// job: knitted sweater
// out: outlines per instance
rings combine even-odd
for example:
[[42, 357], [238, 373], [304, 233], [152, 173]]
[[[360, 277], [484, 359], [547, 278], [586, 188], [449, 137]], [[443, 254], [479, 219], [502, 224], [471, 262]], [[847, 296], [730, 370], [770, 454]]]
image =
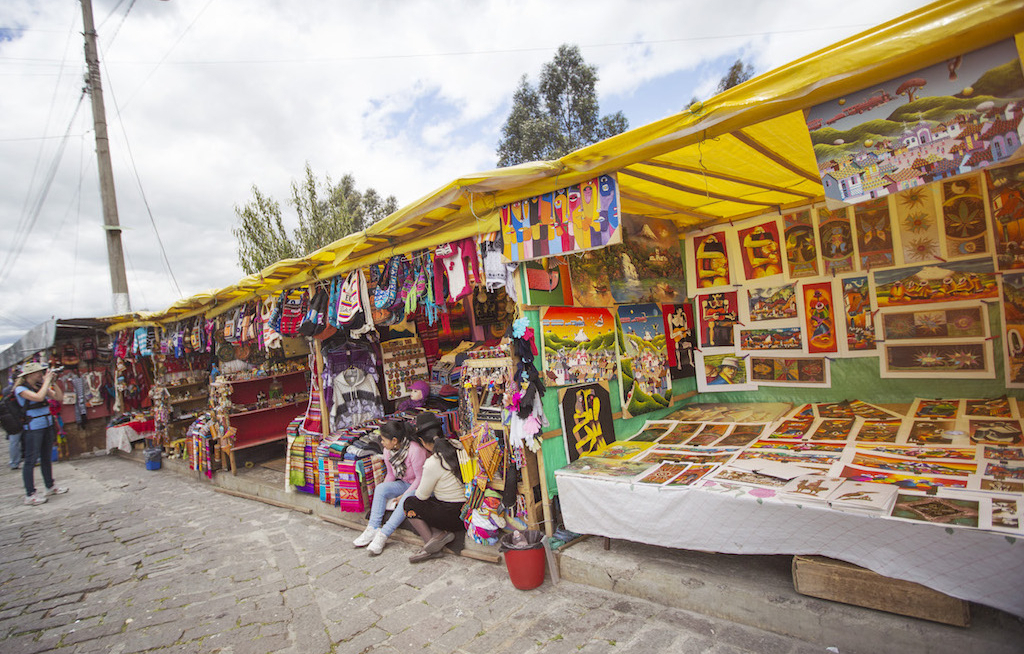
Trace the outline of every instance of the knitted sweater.
[[422, 474], [415, 496], [421, 500], [427, 500], [432, 494], [439, 500], [446, 502], [464, 502], [466, 498], [464, 485], [452, 472], [442, 466], [442, 460], [437, 455], [430, 455], [424, 463]]

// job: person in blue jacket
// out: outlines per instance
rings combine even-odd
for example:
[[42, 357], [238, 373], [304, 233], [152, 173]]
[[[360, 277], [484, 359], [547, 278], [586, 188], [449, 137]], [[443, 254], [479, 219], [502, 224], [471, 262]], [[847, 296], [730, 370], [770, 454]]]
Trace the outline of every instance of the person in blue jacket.
[[[15, 392], [19, 403], [26, 412], [26, 426], [22, 433], [23, 479], [26, 495], [24, 503], [28, 505], [38, 505], [46, 502], [48, 496], [67, 492], [68, 488], [56, 486], [52, 477], [51, 454], [54, 442], [54, 423], [49, 407], [49, 399], [63, 400], [63, 392], [54, 382], [55, 371], [38, 362], [29, 362], [23, 366], [21, 374], [15, 384]], [[34, 467], [38, 459], [46, 489], [42, 495], [36, 492], [34, 484]]]

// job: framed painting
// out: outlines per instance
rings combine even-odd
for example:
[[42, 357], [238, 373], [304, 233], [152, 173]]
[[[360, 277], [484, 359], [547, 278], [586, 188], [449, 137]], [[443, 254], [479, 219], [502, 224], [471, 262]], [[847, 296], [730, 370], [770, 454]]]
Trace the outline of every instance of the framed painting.
[[986, 209], [980, 175], [970, 175], [941, 183], [943, 225], [945, 236], [947, 259], [974, 257], [989, 252], [987, 233]]
[[893, 197], [895, 209], [895, 221], [899, 238], [902, 263], [906, 265], [923, 263], [941, 260], [940, 247], [939, 222], [933, 187], [929, 185], [910, 188], [896, 193]]
[[947, 378], [980, 379], [990, 379], [995, 377], [991, 341], [964, 341], [955, 343], [935, 342], [896, 345], [885, 343], [880, 361], [881, 369], [880, 373], [883, 378], [933, 378], [940, 376]]
[[758, 322], [785, 321], [792, 321], [798, 319], [798, 306], [796, 284], [792, 283], [774, 287], [758, 288], [750, 288], [746, 290], [746, 323]]
[[877, 308], [948, 302], [967, 302], [995, 298], [1000, 295], [991, 257], [872, 272], [873, 293]]
[[720, 354], [714, 355], [697, 352], [698, 373], [697, 377], [698, 391], [705, 392], [722, 392], [752, 390], [756, 390], [756, 384], [749, 383], [748, 360], [731, 354]]
[[541, 325], [544, 369], [542, 375], [547, 386], [559, 386], [610, 380], [616, 375], [615, 319], [607, 308], [557, 307], [545, 307], [542, 312]]
[[734, 327], [738, 320], [737, 301], [737, 291], [714, 293], [697, 296], [696, 300], [698, 308], [700, 331], [700, 347], [704, 349], [713, 348], [734, 348], [735, 342]]
[[751, 381], [760, 386], [793, 386], [826, 388], [831, 386], [830, 379], [830, 361], [825, 357], [795, 357], [750, 355]]
[[999, 270], [1010, 270], [1024, 268], [1024, 163], [985, 170], [995, 246], [996, 263]]
[[694, 292], [707, 289], [732, 285], [732, 279], [727, 239], [725, 231], [717, 231], [691, 237], [687, 241], [692, 249], [687, 255], [694, 272], [692, 278]]
[[784, 240], [785, 245], [788, 275], [790, 279], [798, 279], [808, 277], [815, 277], [819, 275], [817, 239], [810, 211], [805, 209], [789, 214], [783, 215]]
[[687, 303], [674, 305], [666, 304], [661, 306], [666, 336], [667, 354], [672, 379], [692, 378], [695, 374], [694, 352], [697, 347], [697, 333], [692, 304]]
[[1007, 388], [1024, 388], [1024, 272], [1007, 272], [999, 276], [1003, 300], [1001, 304], [1004, 332], [1002, 342], [1004, 357], [1005, 379]]
[[628, 417], [644, 414], [670, 406], [673, 393], [669, 368], [663, 320], [659, 306], [654, 304], [622, 305], [617, 307], [617, 336], [620, 360], [619, 371], [620, 390], [623, 414]]
[[749, 282], [779, 276], [783, 273], [782, 251], [780, 245], [779, 228], [777, 220], [769, 220], [744, 228], [737, 229], [740, 257], [744, 272], [745, 279]]
[[818, 220], [819, 249], [823, 266], [822, 274], [837, 274], [855, 271], [855, 259], [854, 240], [847, 207], [831, 210], [822, 206], [816, 209]]
[[865, 271], [874, 268], [890, 267], [895, 265], [893, 243], [893, 237], [890, 216], [888, 198], [882, 197], [854, 205], [854, 221], [858, 255], [860, 260], [860, 268]]
[[570, 463], [582, 456], [591, 456], [605, 446], [615, 441], [612, 411], [608, 385], [602, 382], [558, 389], [559, 405], [567, 457]]
[[843, 328], [846, 337], [840, 340], [845, 346], [841, 348], [846, 356], [869, 356], [877, 354], [875, 328], [870, 297], [870, 283], [867, 275], [855, 275], [839, 278], [839, 284], [842, 292], [844, 313]]
[[984, 305], [976, 304], [972, 306], [955, 308], [944, 308], [940, 305], [931, 309], [921, 308], [916, 310], [904, 311], [885, 310], [880, 315], [883, 339], [888, 341], [966, 339], [973, 338], [987, 338], [989, 321]]
[[836, 333], [835, 306], [833, 291], [833, 286], [831, 282], [820, 282], [811, 284], [803, 284], [802, 289], [804, 316], [807, 338], [807, 352], [812, 353], [830, 353], [838, 351], [838, 341]]

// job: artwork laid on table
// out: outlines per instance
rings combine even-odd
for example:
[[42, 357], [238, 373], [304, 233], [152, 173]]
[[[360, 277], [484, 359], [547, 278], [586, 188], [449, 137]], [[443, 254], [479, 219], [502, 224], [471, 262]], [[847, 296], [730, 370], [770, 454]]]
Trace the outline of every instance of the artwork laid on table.
[[683, 443], [687, 440], [701, 428], [702, 424], [697, 422], [678, 422], [668, 430], [658, 441], [658, 446], [678, 445]]
[[830, 361], [825, 357], [777, 357], [750, 355], [751, 381], [760, 385], [777, 386], [830, 387]]
[[846, 448], [846, 443], [836, 442], [801, 441], [787, 440], [775, 440], [770, 437], [754, 442], [747, 450], [748, 452], [754, 450], [760, 451], [767, 450], [784, 450], [796, 452], [825, 453], [838, 457]]
[[969, 418], [1002, 418], [1007, 419], [1019, 417], [1017, 401], [1004, 395], [1000, 397], [983, 399], [964, 399], [963, 415]]
[[666, 408], [671, 404], [673, 395], [667, 353], [665, 332], [660, 308], [654, 304], [622, 305], [617, 307], [617, 336], [620, 356], [619, 381], [623, 415], [630, 417]]
[[975, 446], [958, 448], [943, 446], [897, 445], [863, 446], [858, 444], [858, 451], [888, 455], [893, 455], [906, 458], [921, 459], [944, 459], [966, 461], [974, 461], [976, 457]]
[[991, 503], [991, 513], [990, 528], [997, 530], [1004, 530], [1016, 532], [1020, 531], [1021, 521], [1021, 504], [1017, 499], [1003, 498], [992, 498]]
[[784, 421], [774, 428], [770, 433], [768, 439], [802, 439], [809, 433], [813, 426], [814, 418], [792, 418]]
[[900, 493], [891, 514], [892, 517], [945, 525], [956, 525], [970, 527], [979, 527], [979, 500], [966, 500], [915, 495]]
[[694, 271], [693, 278], [693, 290], [704, 289], [727, 286], [732, 283], [728, 248], [725, 231], [718, 231], [693, 237], [686, 242], [692, 244], [692, 252], [688, 251], [687, 257], [691, 262]]
[[595, 452], [594, 456], [607, 459], [631, 459], [652, 446], [652, 443], [641, 441], [616, 441], [603, 446]]
[[962, 302], [997, 298], [999, 293], [991, 259], [982, 258], [873, 272], [873, 294], [878, 308], [942, 302]]
[[770, 422], [778, 419], [791, 409], [791, 405], [783, 402], [769, 403], [742, 403], [703, 402], [685, 405], [668, 416], [672, 419], [684, 421], [743, 422]]
[[1024, 482], [1017, 482], [1004, 480], [988, 479], [982, 478], [980, 488], [985, 491], [1013, 493], [1024, 493]]
[[797, 279], [807, 277], [815, 277], [819, 275], [817, 248], [817, 240], [815, 233], [810, 210], [805, 210], [783, 215], [784, 240], [787, 259], [788, 272], [790, 279]]
[[651, 448], [636, 456], [636, 460], [650, 463], [659, 462], [716, 464], [726, 463], [735, 457], [737, 450], [733, 448], [685, 448], [661, 449]]
[[703, 428], [695, 435], [686, 442], [686, 446], [699, 447], [710, 446], [723, 437], [730, 430], [731, 424], [705, 424]]
[[882, 334], [885, 341], [914, 340], [941, 340], [945, 339], [986, 338], [988, 334], [988, 318], [983, 305], [978, 304], [968, 307], [947, 309], [940, 307], [907, 311], [887, 311], [881, 315]]
[[995, 246], [996, 263], [999, 270], [1010, 270], [1024, 268], [1024, 164], [1016, 164], [1002, 167], [985, 169]]
[[548, 193], [518, 201], [500, 207], [500, 222], [505, 256], [509, 261], [516, 262], [604, 247], [621, 241], [619, 187], [614, 175], [603, 176]]
[[763, 474], [726, 467], [722, 467], [711, 477], [716, 481], [720, 483], [734, 483], [769, 488], [781, 489], [789, 481]]
[[656, 468], [636, 479], [636, 483], [661, 485], [669, 481], [683, 472], [689, 467], [688, 464], [670, 463], [661, 463]]
[[573, 302], [571, 278], [568, 265], [556, 263], [554, 259], [544, 261], [528, 261], [521, 266], [521, 272], [525, 277], [526, 292], [524, 299], [526, 304], [542, 306], [571, 306]]
[[673, 478], [665, 484], [667, 487], [690, 486], [717, 470], [720, 464], [706, 463], [690, 463], [684, 471]]
[[985, 464], [984, 476], [1000, 480], [1008, 479], [1017, 481], [1024, 480], [1024, 465], [1014, 464], [1003, 461], [989, 462]]
[[926, 461], [918, 459], [906, 459], [895, 457], [864, 453], [857, 451], [852, 460], [853, 465], [905, 473], [910, 474], [966, 477], [977, 472], [977, 464], [970, 462]]
[[802, 329], [798, 327], [784, 327], [780, 328], [748, 329], [740, 328], [739, 333], [740, 339], [739, 348], [744, 351], [764, 351], [768, 350], [793, 351], [801, 351], [803, 347]]
[[823, 265], [822, 274], [837, 274], [855, 271], [855, 256], [853, 235], [848, 212], [846, 207], [831, 210], [822, 206], [816, 209], [818, 220], [819, 249]]
[[896, 412], [859, 400], [846, 400], [841, 402], [817, 403], [813, 405], [813, 411], [816, 416], [822, 418], [840, 418], [859, 417], [869, 420], [881, 420], [891, 418], [902, 418], [903, 416]]
[[826, 440], [827, 441], [846, 441], [852, 433], [856, 423], [855, 419], [842, 418], [844, 419], [821, 419], [810, 435], [810, 439], [816, 441]]
[[959, 414], [961, 400], [957, 399], [932, 399], [916, 398], [908, 413], [909, 417], [914, 418], [951, 419], [955, 419]]
[[1000, 278], [1003, 299], [1002, 306], [1002, 320], [1004, 332], [1002, 342], [1005, 366], [1005, 381], [1007, 388], [1024, 388], [1024, 272], [1003, 273]]
[[982, 455], [984, 459], [1014, 461], [1024, 461], [1024, 449], [1017, 447], [1011, 447], [993, 446], [985, 445], [983, 449]]
[[698, 390], [702, 392], [722, 392], [746, 390], [756, 390], [756, 385], [749, 382], [748, 365], [748, 359], [735, 356], [734, 354], [720, 354], [716, 355], [697, 353], [698, 374], [697, 379]]
[[870, 284], [867, 275], [857, 275], [841, 278], [839, 282], [843, 297], [844, 314], [845, 346], [843, 350], [847, 356], [870, 355], [876, 354], [876, 342], [875, 329], [870, 298]]
[[932, 186], [919, 186], [900, 191], [894, 195], [895, 211], [895, 218], [901, 246], [902, 260], [904, 264], [924, 263], [941, 259], [938, 215]]
[[639, 218], [626, 213], [622, 219], [620, 230], [622, 234], [621, 243], [597, 250], [591, 250], [568, 259], [572, 278], [575, 303], [582, 306], [610, 306], [614, 304], [631, 304], [647, 302], [673, 303], [685, 300], [687, 292], [678, 232], [673, 221], [656, 218]]
[[995, 375], [992, 353], [991, 341], [964, 341], [955, 343], [933, 342], [899, 345], [884, 344], [880, 375], [884, 378], [911, 378], [916, 377], [935, 378], [937, 374], [948, 378], [981, 379], [992, 379]]
[[747, 290], [748, 322], [758, 322], [780, 320], [792, 320], [798, 318], [798, 307], [796, 283], [764, 288], [751, 288]]
[[909, 490], [915, 490], [929, 492], [934, 492], [941, 488], [947, 487], [958, 488], [966, 488], [968, 479], [961, 477], [950, 477], [919, 475], [915, 475], [864, 467], [846, 465], [838, 474], [853, 481], [896, 485]]
[[857, 203], [950, 177], [964, 170], [974, 170], [1012, 157], [1021, 143], [1016, 129], [1024, 90], [1019, 83], [1022, 65], [1013, 38], [958, 56], [956, 52], [932, 65], [816, 105], [807, 112], [807, 123], [826, 197], [845, 203]]
[[946, 259], [973, 257], [989, 252], [987, 237], [987, 223], [981, 177], [977, 174], [942, 182], [941, 186], [943, 221], [945, 231], [946, 251]]
[[830, 281], [810, 284], [804, 284], [802, 288], [804, 316], [807, 339], [807, 352], [812, 353], [829, 353], [838, 351], [838, 342], [836, 334], [835, 305], [833, 293], [833, 287]]
[[726, 436], [716, 443], [717, 446], [726, 447], [734, 446], [739, 447], [745, 446], [761, 437], [765, 430], [766, 424], [736, 424], [730, 432]]
[[615, 438], [610, 396], [607, 383], [602, 382], [558, 389], [559, 404], [564, 438], [568, 460], [571, 462], [582, 456], [590, 456], [603, 447], [614, 442]]
[[569, 474], [577, 476], [596, 477], [628, 482], [647, 472], [653, 467], [653, 463], [627, 461], [623, 460], [595, 457], [581, 457], [557, 471], [561, 474]]
[[740, 257], [744, 272], [744, 276], [747, 281], [759, 280], [783, 274], [782, 251], [780, 247], [779, 229], [777, 221], [770, 220], [748, 227], [739, 229], [737, 233], [739, 242]]
[[895, 443], [899, 434], [902, 425], [902, 421], [897, 419], [885, 419], [881, 420], [864, 420], [856, 434], [855, 439], [858, 442], [874, 442]]
[[968, 424], [968, 431], [971, 441], [975, 443], [1002, 445], [1019, 445], [1024, 443], [1020, 420], [995, 420], [969, 419]]
[[542, 313], [541, 323], [544, 369], [542, 373], [544, 382], [549, 386], [557, 386], [610, 380], [616, 375], [615, 319], [608, 309], [576, 307], [545, 307]]
[[625, 440], [634, 441], [649, 442], [653, 443], [657, 441], [666, 433], [666, 429], [663, 427], [645, 427]]
[[956, 423], [952, 420], [913, 420], [910, 425], [907, 437], [908, 444], [933, 445], [951, 445], [958, 440], [963, 440], [962, 432], [956, 428]]
[[734, 326], [738, 320], [737, 301], [737, 291], [714, 293], [697, 296], [700, 331], [700, 347], [704, 349], [719, 347], [734, 348]]
[[890, 218], [888, 198], [882, 197], [854, 205], [854, 221], [858, 255], [860, 260], [860, 269], [865, 270], [883, 267], [891, 267], [895, 264], [894, 256], [892, 228]]
[[661, 306], [666, 336], [667, 355], [672, 379], [692, 378], [695, 374], [694, 352], [697, 347], [697, 333], [692, 304], [665, 304]]

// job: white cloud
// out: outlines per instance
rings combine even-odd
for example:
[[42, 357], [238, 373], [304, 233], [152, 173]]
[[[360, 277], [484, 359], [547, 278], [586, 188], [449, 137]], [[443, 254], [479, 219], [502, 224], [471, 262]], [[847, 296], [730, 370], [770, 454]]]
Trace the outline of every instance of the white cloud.
[[[742, 53], [762, 71], [863, 29], [841, 21], [808, 0], [780, 2], [571, 1], [511, 0], [405, 1], [138, 0], [125, 21], [116, 0], [93, 0], [102, 51], [106, 103], [124, 244], [129, 256], [133, 308], [162, 309], [175, 300], [128, 154], [128, 145], [179, 285], [186, 296], [240, 279], [231, 227], [253, 184], [284, 204], [291, 180], [301, 176], [307, 160], [318, 175], [352, 173], [359, 184], [409, 203], [460, 175], [494, 167], [495, 148], [512, 93], [523, 73], [536, 83], [541, 68], [562, 42], [579, 44], [588, 62], [599, 67], [601, 96], [628, 106], [684, 107], [693, 93], [706, 97], [723, 71], [718, 66]], [[0, 221], [10, 234], [23, 218], [26, 198], [36, 198], [59, 139], [13, 141], [8, 139], [63, 135], [82, 86], [79, 4], [8, 0], [0, 8], [0, 26], [25, 28], [8, 41], [0, 35], [0, 116]], [[49, 316], [104, 315], [112, 310], [88, 101], [72, 125], [72, 135], [32, 236], [0, 292], [0, 345]], [[924, 0], [901, 0], [889, 3], [862, 3], [851, 21], [874, 24], [924, 4]], [[666, 88], [657, 82], [674, 75], [689, 81]], [[0, 263], [9, 256], [10, 238], [0, 245]], [[31, 174], [40, 151], [40, 172]]]

